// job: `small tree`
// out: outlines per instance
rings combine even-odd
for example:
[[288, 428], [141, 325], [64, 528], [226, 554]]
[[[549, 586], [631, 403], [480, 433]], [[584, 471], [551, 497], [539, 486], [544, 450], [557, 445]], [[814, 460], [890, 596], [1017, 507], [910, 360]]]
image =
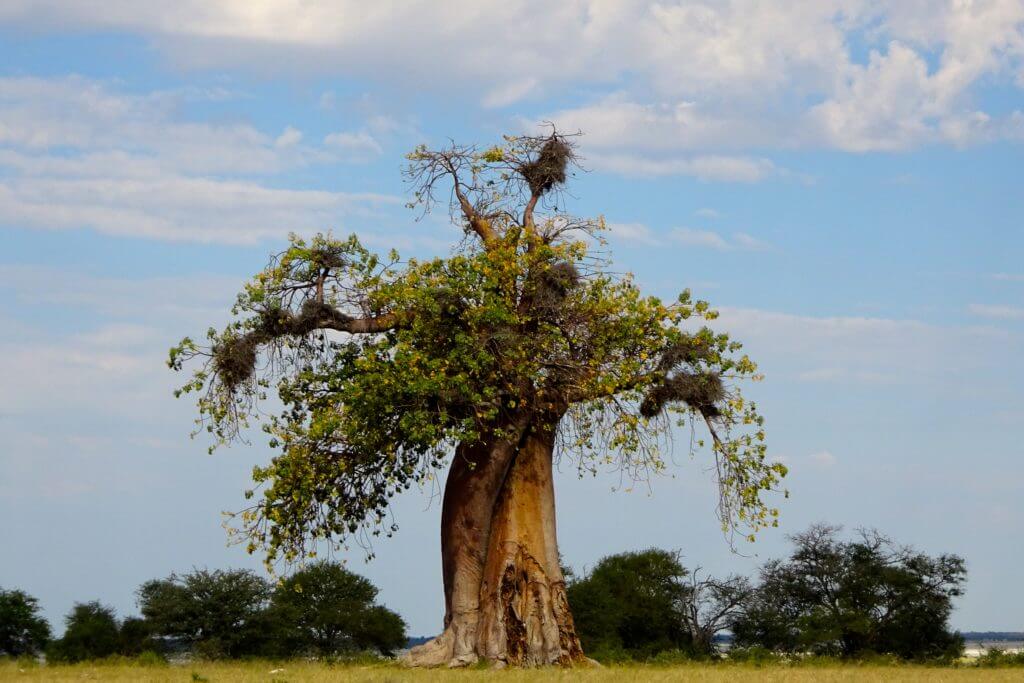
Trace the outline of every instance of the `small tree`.
[[128, 656], [135, 656], [147, 651], [159, 651], [162, 645], [153, 638], [153, 628], [151, 623], [145, 619], [136, 617], [130, 617], [124, 619], [120, 627], [120, 640], [119, 653]]
[[280, 632], [286, 639], [285, 650], [292, 652], [313, 651], [321, 656], [345, 651], [373, 649], [388, 655], [406, 644], [405, 624], [398, 615], [385, 607], [374, 604], [379, 590], [368, 580], [334, 563], [320, 561], [304, 568], [283, 581], [274, 592], [272, 602], [275, 622], [282, 625]]
[[577, 632], [585, 649], [598, 659], [621, 656], [643, 658], [664, 650], [691, 648], [691, 639], [685, 628], [678, 608], [680, 595], [686, 590], [687, 571], [680, 563], [678, 554], [658, 549], [623, 553], [602, 558], [588, 575], [571, 583], [567, 590], [570, 605], [574, 614]]
[[708, 656], [716, 654], [715, 636], [727, 629], [744, 611], [754, 589], [746, 577], [732, 575], [722, 579], [717, 579], [711, 576], [700, 577], [702, 568], [698, 567], [688, 574], [684, 588], [681, 593], [679, 610], [685, 630], [689, 635], [695, 653]]
[[777, 650], [854, 656], [869, 652], [894, 654], [907, 660], [958, 656], [963, 648], [962, 638], [949, 630], [948, 619], [952, 609], [952, 598], [962, 595], [966, 572], [963, 559], [954, 555], [927, 556], [873, 531], [862, 531], [858, 539], [847, 543], [838, 539], [841, 527], [818, 525], [792, 537], [795, 549], [788, 561], [771, 561], [761, 569], [761, 582], [745, 611], [736, 618], [732, 626], [738, 645], [757, 645]]
[[72, 663], [86, 660], [99, 659], [119, 653], [121, 643], [119, 625], [114, 609], [95, 601], [86, 603], [77, 603], [65, 618], [66, 629], [62, 638], [52, 642], [47, 652], [47, 660]]
[[266, 580], [247, 570], [195, 570], [183, 576], [172, 575], [165, 579], [148, 581], [137, 592], [141, 612], [150, 624], [155, 635], [175, 640], [192, 647], [201, 655], [213, 658], [260, 654], [271, 637], [266, 611], [272, 589]]
[[24, 655], [36, 655], [44, 649], [50, 638], [51, 633], [49, 624], [40, 614], [38, 600], [22, 591], [0, 589], [0, 653], [13, 657]]

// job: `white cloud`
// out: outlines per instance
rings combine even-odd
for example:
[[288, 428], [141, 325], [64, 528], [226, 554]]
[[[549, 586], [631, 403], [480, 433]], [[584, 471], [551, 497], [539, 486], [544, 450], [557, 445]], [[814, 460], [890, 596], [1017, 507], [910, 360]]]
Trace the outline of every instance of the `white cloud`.
[[484, 96], [482, 103], [484, 107], [493, 108], [505, 107], [522, 99], [537, 88], [538, 82], [536, 78], [528, 77], [505, 84], [491, 90]]
[[[0, 78], [0, 145], [40, 154], [59, 149], [90, 153], [119, 152], [131, 161], [154, 163], [163, 169], [187, 173], [236, 173], [267, 174], [330, 159], [320, 151], [296, 144], [277, 146], [276, 139], [245, 123], [216, 124], [182, 119], [176, 113], [186, 95], [178, 91], [156, 91], [140, 95], [117, 92], [105, 83], [75, 76], [63, 78]], [[191, 93], [191, 97], [216, 98], [215, 94]], [[285, 129], [285, 141], [294, 136]]]
[[279, 238], [290, 231], [343, 230], [342, 217], [372, 210], [376, 206], [395, 204], [399, 201], [390, 196], [276, 189], [250, 182], [188, 177], [170, 174], [165, 176], [130, 178], [93, 177], [89, 178], [32, 177], [0, 182], [0, 224], [47, 229], [69, 229], [90, 228], [106, 234], [177, 241], [236, 243], [253, 243], [270, 238]]
[[651, 246], [659, 245], [661, 242], [646, 225], [638, 223], [608, 223], [609, 232], [615, 237], [627, 242], [631, 242]]
[[685, 246], [709, 248], [720, 250], [727, 250], [731, 247], [728, 242], [722, 236], [715, 232], [711, 231], [700, 230], [683, 227], [672, 229], [671, 236], [674, 241]]
[[769, 249], [768, 244], [748, 234], [740, 232], [735, 234], [729, 239], [714, 231], [696, 229], [685, 227], [679, 227], [671, 230], [671, 240], [684, 246], [709, 248], [724, 251], [735, 250], [758, 251]]
[[1024, 282], [1024, 274], [1020, 273], [996, 273], [991, 276], [993, 280], [1008, 282]]
[[740, 232], [733, 235], [733, 241], [736, 247], [741, 249], [753, 251], [760, 251], [769, 249], [769, 245], [765, 242], [746, 233]]
[[714, 209], [710, 208], [701, 208], [693, 212], [696, 216], [704, 218], [713, 219], [719, 218], [721, 216], [720, 212]]
[[[680, 150], [760, 150], [809, 145], [856, 151], [901, 149], [927, 143], [969, 144], [991, 139], [1024, 137], [1020, 116], [998, 116], [975, 107], [973, 94], [981, 82], [1024, 83], [1024, 4], [1017, 0], [796, 0], [778, 4], [749, 0], [695, 0], [678, 4], [645, 0], [571, 0], [554, 4], [533, 0], [454, 0], [442, 3], [420, 1], [374, 7], [352, 0], [303, 4], [289, 0], [153, 3], [109, 0], [99, 13], [91, 0], [7, 0], [0, 9], [0, 23], [37, 30], [99, 30], [141, 34], [178, 66], [346, 76], [388, 82], [405, 90], [423, 88], [478, 100], [485, 107], [504, 107], [521, 100], [577, 90], [593, 94], [594, 100], [547, 116], [571, 128], [582, 127], [596, 150], [646, 160], [651, 149], [660, 149], [660, 165], [628, 172], [695, 174], [689, 164], [672, 163]], [[515, 48], [500, 36], [516, 36]]]
[[[49, 229], [87, 228], [114, 235], [208, 242], [249, 243], [295, 231], [304, 232], [331, 228], [345, 230], [343, 220], [354, 215], [368, 215], [401, 202], [398, 197], [370, 194], [280, 189], [252, 176], [270, 179], [292, 168], [342, 160], [335, 149], [304, 145], [302, 132], [290, 126], [275, 138], [247, 124], [216, 124], [183, 120], [175, 114], [182, 95], [177, 92], [155, 92], [142, 95], [119, 93], [104, 83], [78, 77], [60, 78], [0, 78], [0, 225]], [[381, 149], [367, 133], [353, 136], [344, 152], [351, 158], [354, 145], [364, 153]], [[220, 93], [192, 93], [190, 97], [219, 97]]]
[[809, 460], [814, 464], [821, 467], [833, 467], [837, 462], [836, 458], [830, 451], [825, 450], [813, 453], [809, 456]]
[[137, 347], [158, 338], [159, 334], [155, 328], [133, 323], [111, 323], [78, 335], [76, 339], [92, 346], [109, 348], [114, 347]]
[[[939, 384], [967, 392], [982, 392], [988, 375], [994, 382], [1004, 382], [999, 365], [989, 362], [992, 357], [1005, 357], [1013, 348], [1024, 352], [1024, 338], [998, 328], [973, 326], [942, 326], [911, 320], [848, 316], [818, 317], [742, 308], [719, 307], [720, 317], [715, 326], [744, 342], [744, 350], [757, 360], [771, 381], [790, 379], [804, 383], [828, 383], [851, 386], [876, 387], [887, 384], [889, 393], [896, 386], [934, 387]], [[980, 394], [972, 396], [978, 400], [989, 400], [987, 396]], [[958, 358], [957, 363], [951, 364], [949, 358]]]
[[302, 140], [303, 136], [302, 132], [291, 126], [287, 126], [280, 136], [277, 137], [275, 141], [275, 146], [281, 148], [292, 147], [297, 144]]
[[1006, 320], [1024, 320], [1024, 307], [1005, 305], [977, 304], [970, 304], [968, 307], [969, 312], [977, 316], [995, 319]]
[[[670, 150], [829, 147], [855, 152], [904, 149], [924, 144], [945, 143], [961, 146], [997, 139], [1020, 140], [1024, 135], [1020, 111], [998, 117], [974, 108], [971, 95], [979, 81], [1024, 73], [1024, 5], [1017, 0], [978, 2], [894, 1], [895, 2], [727, 3], [693, 3], [671, 7], [655, 6], [650, 13], [661, 16], [660, 40], [644, 53], [650, 57], [638, 86], [545, 116], [569, 128], [580, 127], [588, 133], [588, 144], [664, 155]], [[866, 39], [873, 46], [866, 64], [856, 61], [848, 45]], [[633, 35], [640, 36], [651, 30], [641, 21]]]
[[587, 163], [595, 169], [606, 170], [628, 176], [651, 177], [673, 175], [686, 175], [707, 181], [751, 183], [761, 181], [775, 173], [777, 169], [770, 160], [753, 158], [717, 155], [661, 159], [651, 158], [638, 154], [624, 152], [611, 154], [593, 153], [587, 155]]
[[634, 176], [686, 175], [709, 181], [740, 182], [757, 182], [782, 172], [769, 159], [744, 155], [697, 153], [710, 150], [741, 149], [756, 145], [766, 136], [780, 139], [786, 134], [781, 130], [767, 132], [761, 123], [744, 121], [733, 116], [705, 115], [696, 104], [687, 102], [671, 105], [643, 105], [625, 100], [622, 92], [591, 104], [543, 115], [542, 120], [552, 120], [562, 130], [582, 130], [585, 134], [581, 142], [588, 164], [596, 168]]
[[786, 129], [772, 121], [749, 119], [743, 116], [739, 107], [731, 113], [719, 114], [694, 101], [682, 101], [644, 104], [631, 99], [629, 93], [621, 91], [601, 98], [592, 103], [546, 114], [542, 119], [550, 119], [566, 130], [580, 129], [586, 133], [584, 140], [587, 146], [597, 149], [623, 149], [643, 150], [646, 154], [662, 156], [669, 152], [747, 148], [759, 144], [769, 135], [784, 136]]
[[324, 142], [328, 147], [335, 148], [354, 157], [369, 155], [379, 155], [383, 150], [378, 141], [368, 132], [362, 131], [358, 132], [337, 132], [326, 135]]

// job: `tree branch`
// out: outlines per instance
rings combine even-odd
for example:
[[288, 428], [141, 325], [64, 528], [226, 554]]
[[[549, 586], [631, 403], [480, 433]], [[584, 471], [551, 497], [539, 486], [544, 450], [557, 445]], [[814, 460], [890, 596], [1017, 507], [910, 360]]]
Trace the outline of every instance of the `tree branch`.
[[535, 233], [534, 211], [541, 195], [536, 193], [532, 193], [524, 209], [522, 222], [528, 236], [532, 237]]
[[451, 175], [453, 184], [453, 191], [459, 203], [462, 213], [472, 229], [481, 239], [486, 248], [493, 243], [497, 236], [489, 221], [479, 213], [462, 190], [462, 185], [455, 165], [448, 156], [443, 156], [443, 165], [447, 172]]

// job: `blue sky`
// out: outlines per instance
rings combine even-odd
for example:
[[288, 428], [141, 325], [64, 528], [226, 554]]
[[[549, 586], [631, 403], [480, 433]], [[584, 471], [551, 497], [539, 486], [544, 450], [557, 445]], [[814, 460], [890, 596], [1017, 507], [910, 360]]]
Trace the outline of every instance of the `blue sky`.
[[[418, 256], [447, 253], [460, 235], [441, 212], [418, 222], [403, 206], [402, 155], [417, 143], [489, 142], [547, 121], [581, 132], [585, 171], [573, 180], [570, 211], [607, 217], [614, 262], [654, 293], [669, 297], [688, 286], [722, 310], [721, 325], [743, 341], [768, 378], [750, 389], [767, 415], [771, 451], [791, 467], [781, 526], [733, 555], [718, 529], [707, 459], [680, 452], [671, 476], [622, 492], [616, 474], [580, 481], [568, 465], [558, 479], [559, 531], [563, 556], [579, 570], [608, 553], [654, 545], [682, 550], [688, 562], [716, 572], [748, 572], [787, 549], [785, 535], [816, 521], [875, 527], [929, 552], [966, 556], [971, 578], [953, 621], [958, 628], [1024, 630], [1024, 591], [1021, 586], [1024, 468], [1019, 426], [1024, 422], [1024, 201], [1020, 174], [1024, 136], [1024, 2], [1017, 0], [599, 2], [378, 3], [177, 2], [173, 6], [110, 0], [101, 11], [85, 0], [12, 0], [0, 7], [0, 393], [0, 584], [37, 594], [55, 625], [76, 600], [100, 599], [134, 614], [133, 590], [144, 580], [193, 567], [259, 566], [238, 547], [226, 547], [219, 512], [240, 507], [251, 467], [270, 455], [262, 440], [208, 457], [205, 443], [188, 439], [194, 409], [170, 395], [177, 378], [163, 366], [169, 345], [224, 321], [237, 289], [292, 232], [356, 232], [373, 248]], [[348, 555], [352, 568], [370, 576], [418, 635], [438, 632], [442, 613], [436, 491], [425, 490], [395, 501], [399, 535], [376, 545], [377, 559], [366, 565], [359, 550]]]

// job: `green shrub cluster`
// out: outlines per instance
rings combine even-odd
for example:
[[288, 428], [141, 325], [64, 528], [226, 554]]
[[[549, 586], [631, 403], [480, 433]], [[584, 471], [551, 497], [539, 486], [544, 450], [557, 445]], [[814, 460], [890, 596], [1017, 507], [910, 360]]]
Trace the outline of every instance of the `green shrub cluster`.
[[0, 654], [32, 661], [45, 651], [47, 661], [67, 663], [115, 659], [143, 666], [165, 664], [168, 655], [186, 653], [206, 659], [313, 656], [340, 662], [389, 655], [407, 643], [405, 624], [398, 614], [376, 603], [378, 591], [368, 580], [332, 563], [317, 561], [274, 585], [249, 570], [199, 570], [146, 582], [136, 591], [142, 616], [118, 619], [114, 609], [95, 601], [75, 604], [66, 617], [63, 637], [51, 639], [49, 626], [39, 613], [38, 601], [19, 591], [0, 591]]
[[[839, 527], [817, 525], [791, 538], [794, 548], [789, 558], [765, 562], [755, 585], [740, 577], [701, 578], [680, 564], [679, 554], [657, 549], [609, 556], [599, 561], [590, 574], [569, 580], [568, 597], [585, 653], [601, 662], [650, 661], [721, 657], [716, 640], [726, 629], [734, 635], [728, 659], [756, 664], [786, 661], [807, 664], [839, 660], [878, 663], [893, 661], [952, 662], [963, 656], [963, 638], [948, 627], [953, 598], [961, 595], [966, 575], [964, 559], [954, 555], [929, 556], [896, 543], [877, 532], [865, 531], [853, 540], [842, 540]], [[1013, 663], [1015, 655], [990, 655], [986, 667]]]

